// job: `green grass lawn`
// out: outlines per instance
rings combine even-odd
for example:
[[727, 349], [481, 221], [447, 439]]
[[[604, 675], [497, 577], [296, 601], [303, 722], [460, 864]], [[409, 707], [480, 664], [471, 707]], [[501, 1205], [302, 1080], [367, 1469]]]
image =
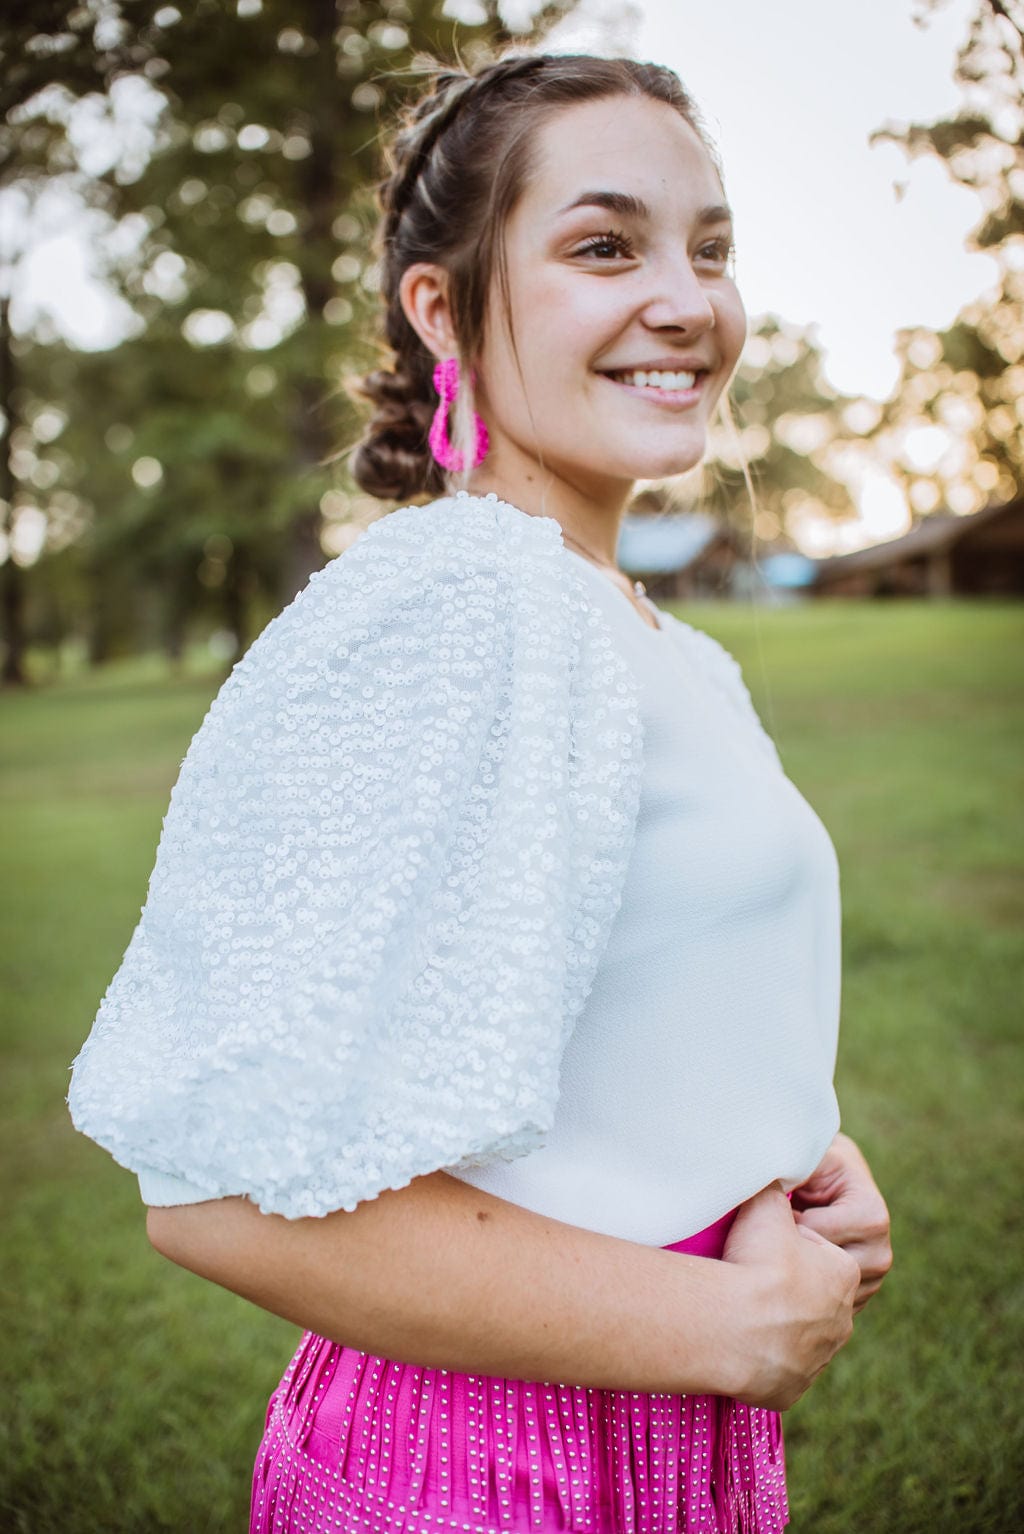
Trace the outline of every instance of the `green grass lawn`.
[[[897, 1262], [883, 1293], [860, 1317], [852, 1343], [786, 1419], [794, 1534], [967, 1534], [1024, 1529], [1022, 1433], [1021, 1096], [1022, 608], [1003, 604], [868, 604], [841, 602], [768, 611], [718, 606], [677, 609], [735, 653], [788, 772], [825, 822], [839, 850], [844, 906], [844, 999], [839, 1081], [845, 1128], [861, 1141], [892, 1207]], [[170, 682], [149, 662], [125, 664], [1, 700], [0, 804], [4, 902], [2, 1136], [7, 1205], [0, 1528], [21, 1534], [232, 1531], [246, 1528], [249, 1476], [267, 1399], [298, 1337], [294, 1329], [166, 1263], [149, 1248], [134, 1179], [70, 1127], [63, 1101], [68, 1071], [138, 917], [170, 788], [217, 682], [198, 668]]]

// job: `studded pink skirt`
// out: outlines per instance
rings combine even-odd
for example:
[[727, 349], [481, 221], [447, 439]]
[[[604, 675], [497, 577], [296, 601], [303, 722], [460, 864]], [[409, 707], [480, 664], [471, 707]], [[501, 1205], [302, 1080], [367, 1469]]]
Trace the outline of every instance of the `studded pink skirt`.
[[[410, 1365], [357, 1351], [306, 1332], [269, 1403], [264, 1434], [254, 1468], [249, 1534], [550, 1534], [777, 1534], [788, 1521], [781, 1419], [777, 1413], [715, 1396], [700, 1397], [531, 1382]], [[720, 1257], [732, 1213], [701, 1233], [664, 1249]]]

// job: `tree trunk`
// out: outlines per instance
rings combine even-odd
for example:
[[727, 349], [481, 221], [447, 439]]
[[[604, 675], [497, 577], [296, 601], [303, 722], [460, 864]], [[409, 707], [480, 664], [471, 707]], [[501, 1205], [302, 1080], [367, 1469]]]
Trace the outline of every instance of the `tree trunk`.
[[[0, 681], [1, 685], [24, 687], [28, 685], [25, 663], [26, 638], [24, 624], [24, 578], [9, 546], [4, 564], [0, 569], [0, 619], [4, 643], [4, 651]], [[0, 498], [6, 505], [4, 520], [8, 534], [13, 530], [15, 482], [11, 462], [11, 442], [17, 422], [16, 407], [16, 378], [9, 323], [9, 298], [0, 296], [0, 407], [6, 420], [6, 438], [0, 457]]]
[[[340, 19], [334, 7], [307, 0], [303, 25], [318, 47], [311, 71], [311, 96], [306, 104], [310, 117], [310, 153], [301, 165], [302, 197], [305, 213], [300, 240], [309, 257], [299, 256], [300, 279], [307, 312], [306, 325], [324, 327], [323, 309], [335, 290], [322, 254], [330, 244], [332, 223], [338, 212], [343, 190], [338, 175], [337, 144], [344, 134], [343, 97], [337, 86], [335, 31]], [[322, 464], [334, 449], [327, 406], [328, 386], [324, 377], [301, 382], [296, 391], [293, 429], [298, 473], [305, 474]], [[290, 600], [326, 562], [320, 540], [322, 515], [315, 501], [297, 517], [293, 525], [286, 580], [286, 600]]]
[[286, 574], [286, 589], [283, 594], [286, 605], [304, 588], [312, 574], [322, 568], [326, 561], [320, 541], [322, 517], [317, 505], [295, 517], [290, 530], [289, 549]]
[[162, 630], [162, 647], [172, 675], [179, 675], [183, 669], [189, 616], [193, 599], [194, 571], [194, 556], [188, 552], [169, 563], [164, 573], [165, 603]]
[[90, 589], [92, 594], [88, 627], [87, 660], [90, 668], [95, 668], [103, 665], [109, 660], [111, 652], [111, 632], [109, 618], [109, 604], [102, 585], [102, 573], [93, 569], [90, 578]]
[[223, 607], [225, 622], [235, 636], [234, 661], [240, 659], [248, 647], [250, 627], [250, 603], [254, 586], [254, 575], [249, 550], [243, 545], [236, 543], [229, 562], [223, 593]]

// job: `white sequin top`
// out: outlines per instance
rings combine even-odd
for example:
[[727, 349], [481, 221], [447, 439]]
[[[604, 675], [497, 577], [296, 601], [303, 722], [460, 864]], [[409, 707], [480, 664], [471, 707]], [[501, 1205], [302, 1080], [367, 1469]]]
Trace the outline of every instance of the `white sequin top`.
[[832, 1085], [839, 1000], [838, 870], [826, 830], [783, 771], [731, 657], [711, 638], [663, 613], [656, 633], [608, 577], [565, 545], [556, 520], [463, 494], [383, 516], [266, 627], [224, 684], [190, 746], [170, 801], [141, 918], [75, 1065], [68, 1099], [75, 1125], [137, 1174], [147, 1203], [175, 1203], [240, 1193], [285, 1216], [325, 1215], [440, 1167], [558, 1219], [662, 1245], [700, 1228], [775, 1176], [794, 1183], [813, 1170], [839, 1123]]

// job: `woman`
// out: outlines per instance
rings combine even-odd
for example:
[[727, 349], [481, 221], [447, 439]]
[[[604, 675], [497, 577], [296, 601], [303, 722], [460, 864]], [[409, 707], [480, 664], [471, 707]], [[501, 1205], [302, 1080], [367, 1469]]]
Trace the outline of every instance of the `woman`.
[[840, 995], [836, 856], [820, 821], [785, 775], [731, 657], [713, 640], [661, 610], [615, 568], [618, 525], [635, 482], [693, 468], [746, 337], [721, 176], [693, 104], [671, 71], [630, 61], [520, 54], [472, 74], [443, 71], [398, 129], [381, 195], [384, 317], [393, 362], [363, 385], [378, 407], [352, 463], [356, 480], [383, 499], [435, 496], [382, 517], [265, 630], [224, 686], [182, 764], [142, 918], [75, 1069], [70, 1101], [76, 1124], [139, 1174], [152, 1244], [169, 1258], [305, 1328], [302, 1342], [271, 1399], [253, 1481], [252, 1530], [777, 1531], [788, 1521], [779, 1417], [840, 1348], [890, 1265], [887, 1210], [860, 1152], [839, 1130], [832, 1080]]

